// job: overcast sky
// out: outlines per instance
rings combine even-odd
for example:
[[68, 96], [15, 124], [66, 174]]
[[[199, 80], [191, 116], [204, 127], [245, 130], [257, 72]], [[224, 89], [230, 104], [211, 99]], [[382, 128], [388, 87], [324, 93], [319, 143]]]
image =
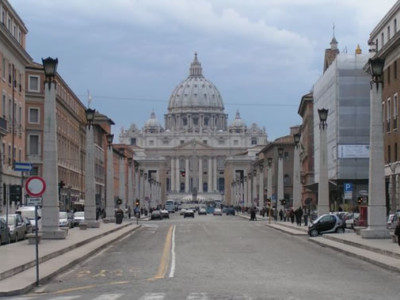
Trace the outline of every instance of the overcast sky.
[[170, 95], [176, 86], [189, 75], [189, 68], [196, 51], [206, 78], [215, 84], [222, 96], [230, 125], [238, 110], [248, 126], [255, 123], [266, 129], [270, 141], [289, 134], [289, 128], [302, 123], [297, 113], [301, 97], [309, 92], [323, 70], [324, 49], [328, 48], [334, 32], [341, 52], [353, 53], [359, 43], [364, 53], [368, 52], [367, 41], [372, 30], [395, 3], [394, 0], [169, 0], [8, 0], [28, 27], [27, 50], [36, 63], [49, 56], [59, 58], [58, 72], [84, 104], [88, 105], [87, 96], [89, 90], [92, 97], [91, 107], [113, 119], [116, 124], [112, 130], [117, 134], [134, 123], [141, 128], [153, 110], [163, 126]]

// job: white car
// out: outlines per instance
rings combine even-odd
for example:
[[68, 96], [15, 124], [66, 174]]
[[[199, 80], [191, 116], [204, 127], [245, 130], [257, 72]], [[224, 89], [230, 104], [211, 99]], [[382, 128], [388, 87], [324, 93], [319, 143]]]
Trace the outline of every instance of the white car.
[[163, 218], [169, 218], [169, 211], [165, 209], [161, 209], [160, 211], [162, 219]]
[[84, 222], [85, 221], [84, 212], [85, 211], [78, 211], [74, 213], [73, 220], [73, 226], [79, 226], [79, 224]]
[[347, 215], [345, 221], [345, 227], [349, 229], [354, 229], [354, 220], [358, 218], [359, 217], [359, 213], [354, 213]]
[[35, 214], [35, 207], [33, 206], [20, 206], [16, 211], [16, 213], [18, 213], [27, 218], [30, 220], [32, 227], [32, 231], [35, 232], [37, 227], [40, 231], [41, 228], [41, 210], [39, 207], [37, 210], [37, 215], [38, 223], [36, 227]]
[[181, 208], [180, 213], [180, 215], [184, 215], [186, 211], [186, 209], [185, 208]]
[[216, 215], [222, 216], [222, 210], [219, 208], [215, 208], [213, 213], [214, 217]]

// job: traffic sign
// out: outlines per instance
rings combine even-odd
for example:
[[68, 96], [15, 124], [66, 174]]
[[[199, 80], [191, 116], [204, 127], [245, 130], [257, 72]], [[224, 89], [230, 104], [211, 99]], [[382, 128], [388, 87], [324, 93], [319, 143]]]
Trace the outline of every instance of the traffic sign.
[[32, 169], [32, 165], [31, 163], [23, 162], [15, 162], [14, 165], [14, 170], [17, 171], [31, 171]]
[[46, 188], [46, 184], [43, 178], [38, 176], [32, 176], [27, 179], [25, 188], [28, 194], [33, 197], [40, 197], [45, 192]]
[[42, 204], [42, 197], [28, 197], [27, 200], [27, 205], [30, 206], [41, 206]]

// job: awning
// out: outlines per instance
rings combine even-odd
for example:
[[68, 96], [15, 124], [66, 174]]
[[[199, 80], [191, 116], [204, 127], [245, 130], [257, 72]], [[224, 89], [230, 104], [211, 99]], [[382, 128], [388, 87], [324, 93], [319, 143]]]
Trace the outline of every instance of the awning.
[[[311, 183], [313, 184], [305, 185], [305, 189], [306, 188], [312, 191], [313, 192], [318, 192], [318, 187], [319, 183]], [[338, 189], [337, 188], [337, 184], [335, 182], [329, 181], [329, 191], [334, 190]]]

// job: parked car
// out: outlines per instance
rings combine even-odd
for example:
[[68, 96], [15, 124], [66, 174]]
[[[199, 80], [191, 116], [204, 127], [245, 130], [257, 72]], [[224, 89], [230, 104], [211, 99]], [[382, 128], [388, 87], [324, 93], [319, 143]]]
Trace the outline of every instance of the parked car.
[[186, 210], [185, 208], [181, 208], [180, 213], [180, 215], [184, 215], [184, 214]]
[[345, 223], [340, 219], [338, 215], [334, 214], [324, 214], [319, 217], [314, 221], [310, 223], [308, 230], [308, 234], [313, 237], [317, 236], [320, 234], [337, 232], [338, 233], [344, 233], [345, 229]]
[[400, 218], [400, 211], [398, 211], [394, 214], [390, 214], [388, 217], [387, 224], [387, 228], [390, 229], [394, 229], [396, 227], [398, 219]]
[[41, 210], [39, 207], [37, 210], [37, 217], [38, 221], [36, 225], [35, 214], [35, 207], [33, 206], [20, 206], [16, 211], [16, 213], [18, 213], [25, 217], [29, 219], [32, 226], [32, 232], [35, 232], [38, 227], [39, 231], [41, 228]]
[[160, 211], [162, 218], [169, 218], [169, 211], [165, 209], [164, 209], [160, 210]]
[[60, 211], [59, 214], [59, 227], [66, 228], [72, 228], [73, 226], [73, 220], [69, 217], [67, 212], [63, 211]]
[[207, 213], [206, 208], [202, 207], [201, 207], [198, 212], [198, 215], [207, 215]]
[[359, 217], [359, 213], [351, 213], [347, 215], [346, 214], [345, 221], [345, 227], [349, 229], [354, 229], [354, 220], [358, 218]]
[[78, 211], [74, 213], [73, 218], [73, 226], [79, 226], [79, 224], [84, 222], [85, 221], [84, 212], [85, 211]]
[[[10, 234], [10, 240], [14, 242], [25, 239], [26, 231], [26, 225], [21, 215], [19, 214], [9, 214], [8, 217], [8, 223]], [[6, 215], [2, 215], [0, 218], [1, 218], [6, 221], [7, 220]]]
[[10, 237], [10, 233], [9, 228], [6, 223], [4, 219], [0, 218], [0, 245], [9, 241]]
[[27, 218], [28, 217], [22, 216], [23, 221], [25, 222], [26, 228], [26, 234], [34, 232], [33, 231], [33, 227], [31, 221]]
[[162, 216], [160, 210], [153, 210], [151, 214], [151, 220], [155, 220], [156, 219], [161, 220], [162, 218]]
[[195, 216], [194, 210], [190, 209], [186, 209], [184, 214], [184, 218], [189, 217], [190, 217], [194, 218]]
[[215, 217], [217, 215], [222, 216], [222, 210], [219, 208], [215, 208], [213, 214]]

